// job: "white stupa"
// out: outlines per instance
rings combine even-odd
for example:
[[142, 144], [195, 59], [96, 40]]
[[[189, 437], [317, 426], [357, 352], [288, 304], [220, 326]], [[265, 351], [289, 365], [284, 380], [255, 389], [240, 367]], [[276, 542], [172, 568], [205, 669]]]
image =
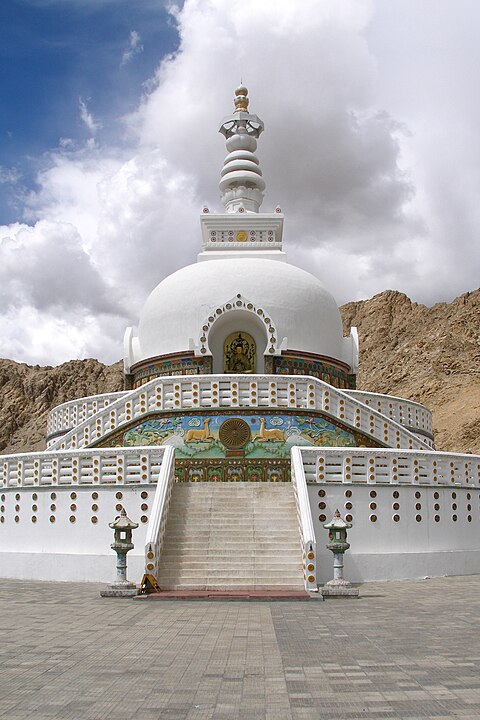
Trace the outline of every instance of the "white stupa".
[[431, 412], [423, 405], [401, 398], [355, 390], [358, 351], [355, 329], [345, 338], [336, 301], [316, 277], [288, 263], [282, 248], [283, 215], [278, 207], [273, 213], [260, 213], [265, 184], [255, 152], [264, 123], [248, 110], [248, 92], [242, 85], [235, 93], [235, 112], [220, 124], [228, 150], [219, 185], [225, 213], [201, 212], [201, 246], [197, 262], [165, 278], [149, 295], [136, 328], [128, 328], [125, 335], [125, 391], [72, 399], [49, 412], [46, 451], [0, 457], [0, 577], [50, 580], [109, 581], [114, 567], [109, 522], [125, 510], [133, 523], [135, 549], [129, 553], [129, 577], [138, 583], [144, 574], [163, 588], [183, 592], [200, 590], [313, 592], [333, 574], [325, 526], [335, 513], [334, 525], [351, 526], [345, 573], [352, 582], [480, 572], [480, 457], [434, 451]]

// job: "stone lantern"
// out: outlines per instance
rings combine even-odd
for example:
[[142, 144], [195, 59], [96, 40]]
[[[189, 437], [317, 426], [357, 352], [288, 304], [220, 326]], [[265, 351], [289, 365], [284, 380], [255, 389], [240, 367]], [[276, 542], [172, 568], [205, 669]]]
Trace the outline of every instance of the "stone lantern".
[[137, 595], [138, 591], [135, 583], [129, 582], [126, 575], [127, 569], [126, 554], [135, 547], [132, 541], [132, 531], [138, 527], [138, 524], [129, 519], [124, 508], [122, 509], [121, 514], [115, 518], [113, 522], [109, 523], [109, 527], [114, 530], [114, 541], [110, 546], [117, 554], [117, 580], [100, 593], [102, 597], [131, 597]]
[[326, 546], [334, 554], [334, 576], [321, 590], [323, 597], [358, 597], [359, 592], [357, 588], [353, 587], [350, 582], [344, 579], [343, 574], [343, 570], [344, 562], [343, 557], [345, 552], [349, 549], [350, 545], [347, 541], [347, 530], [352, 527], [352, 523], [346, 521], [341, 517], [338, 508], [332, 519], [329, 523], [324, 524], [324, 528], [329, 531], [329, 542]]

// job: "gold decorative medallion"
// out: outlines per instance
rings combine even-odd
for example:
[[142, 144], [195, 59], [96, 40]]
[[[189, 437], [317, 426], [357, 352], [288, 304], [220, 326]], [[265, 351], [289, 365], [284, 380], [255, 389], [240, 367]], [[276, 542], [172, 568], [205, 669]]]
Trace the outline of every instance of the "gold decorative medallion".
[[222, 423], [219, 429], [219, 439], [226, 448], [233, 449], [240, 449], [244, 447], [250, 439], [251, 435], [249, 426], [247, 422], [240, 418], [231, 418]]
[[239, 242], [246, 242], [248, 239], [248, 235], [246, 231], [242, 230], [241, 230], [236, 233], [236, 241]]

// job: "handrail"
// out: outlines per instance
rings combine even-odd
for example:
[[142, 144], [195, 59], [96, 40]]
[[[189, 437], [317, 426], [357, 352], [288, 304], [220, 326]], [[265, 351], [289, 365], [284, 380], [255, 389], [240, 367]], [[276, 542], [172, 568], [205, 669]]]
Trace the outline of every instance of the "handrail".
[[60, 449], [88, 446], [127, 422], [155, 412], [232, 408], [270, 408], [278, 411], [299, 409], [321, 411], [391, 447], [404, 447], [429, 450], [428, 444], [398, 423], [319, 379], [308, 376], [253, 375], [197, 375], [193, 376], [167, 376], [156, 378], [123, 396], [52, 443], [51, 448]]
[[432, 412], [424, 405], [418, 402], [396, 396], [359, 390], [344, 390], [345, 393], [351, 397], [359, 400], [370, 407], [373, 407], [384, 415], [393, 419], [408, 429], [419, 429], [433, 436], [433, 429]]
[[170, 504], [172, 490], [175, 480], [174, 470], [175, 452], [173, 447], [167, 445], [165, 452], [161, 468], [159, 473], [157, 485], [150, 516], [147, 528], [145, 546], [145, 573], [153, 574], [158, 581], [159, 564]]
[[63, 434], [71, 429], [79, 423], [91, 417], [91, 416], [121, 397], [125, 396], [130, 391], [120, 391], [116, 392], [106, 393], [78, 398], [63, 403], [56, 406], [49, 411], [47, 418], [47, 441], [50, 436], [56, 434]]
[[304, 469], [299, 447], [294, 446], [291, 451], [291, 471], [292, 483], [295, 495], [298, 521], [302, 542], [302, 550], [305, 581], [305, 587], [307, 591], [318, 591], [317, 575], [316, 570], [316, 540]]

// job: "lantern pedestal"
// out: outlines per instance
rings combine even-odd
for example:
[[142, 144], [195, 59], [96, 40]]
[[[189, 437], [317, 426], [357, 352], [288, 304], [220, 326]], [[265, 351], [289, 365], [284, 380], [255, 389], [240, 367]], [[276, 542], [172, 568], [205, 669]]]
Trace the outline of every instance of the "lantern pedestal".
[[99, 592], [102, 597], [125, 597], [130, 598], [134, 597], [138, 595], [138, 589], [136, 585], [132, 583], [129, 583], [128, 586], [124, 586], [113, 584], [108, 586], [103, 590]]
[[114, 530], [114, 542], [110, 545], [117, 555], [117, 578], [116, 582], [108, 586], [99, 593], [103, 597], [126, 597], [130, 598], [138, 595], [138, 589], [135, 583], [128, 581], [127, 576], [127, 562], [126, 558], [127, 554], [134, 546], [132, 542], [132, 530], [138, 527], [138, 523], [135, 523], [127, 517], [125, 509], [122, 509], [121, 515], [116, 517], [114, 521], [108, 525]]
[[343, 581], [337, 584], [335, 580], [331, 580], [319, 590], [324, 598], [333, 597], [346, 597], [359, 598], [359, 590], [347, 581]]
[[334, 559], [333, 568], [334, 572], [334, 576], [320, 591], [322, 598], [335, 597], [358, 598], [359, 594], [358, 588], [352, 586], [350, 582], [344, 579], [343, 575], [344, 559], [344, 553], [349, 549], [350, 545], [347, 541], [347, 530], [351, 528], [352, 524], [342, 519], [338, 509], [337, 509], [331, 522], [324, 525], [324, 528], [329, 531], [329, 542], [326, 547], [333, 553]]

